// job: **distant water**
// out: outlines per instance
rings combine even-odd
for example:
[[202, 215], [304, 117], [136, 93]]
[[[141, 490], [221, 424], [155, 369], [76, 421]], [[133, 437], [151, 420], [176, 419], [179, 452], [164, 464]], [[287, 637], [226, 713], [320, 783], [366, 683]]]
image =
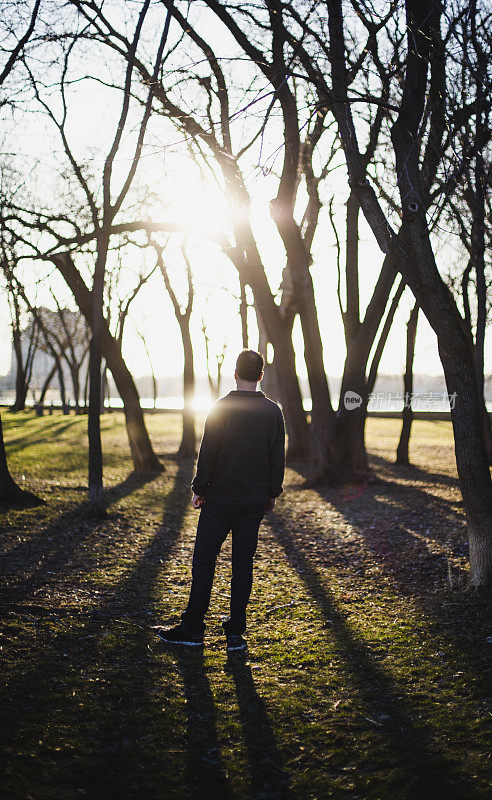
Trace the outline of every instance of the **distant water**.
[[[422, 392], [415, 395], [412, 399], [411, 405], [414, 411], [445, 412], [450, 412], [450, 401], [445, 393], [433, 392]], [[401, 412], [403, 408], [403, 395], [396, 393], [385, 392], [383, 393], [375, 393], [374, 397], [369, 400], [368, 411], [382, 411]], [[179, 396], [157, 397], [155, 407], [158, 409], [179, 411], [183, 409], [183, 398]], [[213, 403], [208, 395], [196, 395], [193, 405], [196, 412], [207, 412]], [[152, 398], [141, 397], [141, 404], [144, 409], [154, 409], [154, 402]], [[111, 408], [121, 408], [123, 404], [120, 398], [111, 398], [110, 402]], [[304, 398], [303, 405], [305, 410], [310, 412], [312, 405], [310, 398]], [[339, 396], [332, 396], [332, 401], [334, 408], [338, 408]], [[492, 412], [492, 401], [488, 401], [486, 405], [488, 411]]]
[[[451, 407], [447, 394], [439, 392], [421, 392], [414, 395], [411, 405], [414, 411], [439, 412], [449, 412]], [[401, 412], [403, 407], [403, 397], [401, 393], [395, 392], [381, 392], [376, 394], [369, 400], [368, 411], [386, 411], [396, 413]], [[183, 396], [159, 396], [156, 401], [155, 408], [159, 410], [179, 411], [183, 409]], [[207, 413], [213, 403], [209, 395], [196, 395], [193, 406], [196, 412]], [[154, 409], [154, 403], [153, 398], [141, 397], [141, 404], [143, 409]], [[14, 395], [0, 395], [0, 404], [7, 406], [14, 402]], [[110, 407], [115, 409], [122, 408], [123, 404], [119, 397], [111, 397], [109, 403]], [[311, 398], [305, 398], [303, 404], [306, 411], [311, 411]], [[334, 408], [338, 407], [339, 397], [333, 394], [332, 401]], [[488, 400], [486, 406], [488, 411], [492, 413], [492, 401]], [[60, 401], [55, 399], [55, 404]], [[48, 401], [45, 406], [50, 406]]]

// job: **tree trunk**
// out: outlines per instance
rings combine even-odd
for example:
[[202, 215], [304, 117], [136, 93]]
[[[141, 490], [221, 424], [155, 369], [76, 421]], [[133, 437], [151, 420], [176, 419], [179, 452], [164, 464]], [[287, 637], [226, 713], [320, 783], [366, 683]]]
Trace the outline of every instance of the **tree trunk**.
[[84, 383], [84, 393], [83, 397], [84, 403], [84, 413], [87, 413], [88, 409], [88, 398], [89, 376], [89, 370], [87, 365], [87, 367]]
[[311, 257], [307, 251], [299, 228], [288, 209], [280, 207], [275, 200], [271, 204], [272, 216], [283, 242], [287, 258], [287, 265], [290, 273], [295, 294], [295, 304], [299, 314], [304, 342], [304, 355], [307, 371], [312, 403], [309, 443], [310, 471], [315, 474], [319, 473], [321, 467], [331, 446], [335, 420], [323, 359], [323, 347], [320, 332], [313, 284], [310, 269]]
[[413, 367], [417, 326], [418, 320], [419, 307], [416, 302], [410, 314], [407, 326], [406, 355], [406, 363], [403, 381], [404, 393], [404, 404], [402, 412], [402, 425], [399, 442], [396, 454], [396, 463], [402, 465], [409, 465], [409, 445], [413, 415], [413, 411], [411, 403], [413, 391]]
[[9, 471], [8, 466], [3, 433], [2, 419], [0, 415], [0, 505], [8, 507], [29, 507], [44, 504], [44, 501], [29, 492], [23, 490], [16, 484]]
[[70, 372], [72, 383], [72, 387], [74, 396], [75, 410], [75, 414], [78, 415], [80, 414], [80, 364], [70, 363]]
[[250, 226], [244, 222], [236, 228], [235, 232], [240, 256], [236, 251], [229, 254], [235, 265], [252, 289], [255, 301], [255, 306], [264, 323], [267, 339], [272, 343], [274, 350], [274, 359], [278, 384], [279, 397], [285, 418], [288, 437], [288, 448], [287, 457], [289, 461], [307, 459], [309, 454], [309, 432], [307, 420], [303, 405], [295, 363], [295, 353], [292, 341], [292, 327], [283, 319], [272, 295]]
[[16, 359], [15, 401], [9, 410], [12, 412], [16, 412], [25, 410], [25, 404], [28, 390], [26, 378], [26, 372], [24, 366], [20, 331], [14, 331], [13, 336], [13, 346]]
[[106, 261], [109, 244], [109, 234], [103, 230], [98, 237], [97, 246], [97, 256], [94, 271], [94, 276], [91, 294], [91, 337], [89, 361], [89, 399], [88, 422], [89, 454], [89, 501], [92, 511], [98, 514], [104, 510], [103, 483], [103, 464], [100, 419], [101, 392], [102, 340], [103, 316], [103, 299]]
[[58, 376], [61, 403], [62, 409], [63, 414], [68, 414], [69, 412], [66, 399], [66, 390], [62, 364], [60, 359], [56, 353], [55, 359], [55, 363]]
[[194, 457], [196, 453], [195, 415], [193, 406], [195, 382], [193, 351], [189, 327], [189, 318], [184, 318], [184, 314], [180, 321], [180, 325], [183, 347], [184, 358], [183, 381], [183, 421], [182, 438], [178, 453], [178, 457]]
[[[448, 289], [439, 276], [424, 223], [418, 219], [409, 224], [404, 246], [411, 254], [413, 263], [419, 264], [419, 277], [409, 273], [404, 276], [437, 335], [439, 352], [446, 380], [447, 390], [451, 398], [451, 414], [454, 432], [456, 461], [470, 533], [470, 557], [472, 586], [492, 582], [492, 487], [483, 434], [483, 398], [479, 397], [477, 385], [473, 350], [462, 319], [452, 300]], [[423, 272], [426, 278], [425, 283], [420, 276]]]
[[[475, 181], [475, 190], [473, 194], [472, 254], [472, 259], [476, 275], [477, 315], [474, 354], [477, 385], [480, 397], [484, 398], [484, 358], [485, 336], [487, 321], [487, 291], [485, 269], [485, 254], [486, 250], [485, 235], [486, 205], [486, 179], [483, 155], [479, 145], [476, 155], [474, 175]], [[492, 466], [492, 428], [484, 399], [483, 404], [483, 430], [488, 462]], [[482, 128], [482, 115], [480, 110], [479, 118], [479, 124]], [[481, 84], [478, 89], [481, 94], [484, 92]], [[480, 103], [479, 108], [483, 107]]]
[[243, 349], [249, 349], [248, 338], [248, 322], [247, 318], [248, 312], [248, 308], [246, 294], [246, 286], [241, 276], [239, 276], [240, 292], [240, 296], [239, 311], [241, 323], [242, 343]]
[[335, 429], [333, 449], [331, 462], [332, 478], [334, 473], [335, 481], [342, 481], [358, 483], [364, 483], [368, 476], [368, 461], [365, 443], [365, 425], [367, 414], [367, 391], [365, 375], [367, 360], [367, 351], [360, 352], [356, 339], [347, 353], [340, 391], [340, 397]]
[[484, 441], [486, 450], [487, 458], [489, 466], [492, 466], [492, 426], [490, 416], [486, 405], [485, 398], [482, 394], [481, 400], [483, 400], [482, 411], [483, 427]]
[[101, 414], [104, 414], [106, 410], [105, 402], [107, 389], [107, 363], [104, 363], [104, 366], [102, 370], [101, 383], [100, 411]]
[[275, 365], [275, 360], [268, 362], [268, 339], [265, 327], [263, 323], [260, 315], [255, 308], [259, 334], [258, 345], [258, 351], [264, 356], [264, 374], [261, 383], [261, 389], [270, 399], [277, 401], [279, 397], [279, 393]]
[[45, 401], [46, 395], [52, 380], [56, 372], [57, 367], [55, 363], [48, 374], [44, 382], [38, 402], [42, 407]]
[[[123, 402], [127, 432], [134, 465], [135, 471], [140, 472], [163, 470], [163, 466], [154, 453], [145, 424], [143, 413], [141, 408], [139, 395], [132, 376], [126, 365], [118, 344], [110, 332], [107, 322], [103, 319], [102, 332], [102, 349], [109, 368], [113, 376], [118, 391]], [[53, 261], [60, 271], [70, 289], [79, 308], [89, 325], [91, 320], [91, 294], [68, 254], [53, 257]]]

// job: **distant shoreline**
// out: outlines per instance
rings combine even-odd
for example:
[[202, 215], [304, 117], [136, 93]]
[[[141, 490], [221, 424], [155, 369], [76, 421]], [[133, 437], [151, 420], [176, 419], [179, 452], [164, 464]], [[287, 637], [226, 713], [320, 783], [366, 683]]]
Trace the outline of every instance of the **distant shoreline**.
[[[451, 412], [443, 410], [437, 409], [435, 410], [414, 410], [413, 415], [414, 420], [451, 421]], [[391, 419], [401, 419], [401, 410], [367, 410], [367, 416]], [[178, 414], [182, 412], [182, 408], [170, 407], [146, 407], [142, 405], [143, 411], [147, 414]], [[0, 412], [8, 411], [12, 403], [6, 403], [2, 400], [0, 403]], [[113, 405], [108, 409], [106, 406], [106, 411], [113, 412], [122, 411], [122, 405]], [[61, 411], [62, 407], [60, 403], [54, 403], [52, 407], [54, 411]], [[489, 415], [492, 421], [492, 413], [491, 402], [487, 403]], [[195, 412], [198, 415], [206, 413], [207, 409], [196, 409]], [[31, 412], [35, 410], [33, 404], [26, 405], [26, 410]], [[48, 415], [51, 404], [46, 404], [44, 408], [45, 415]], [[73, 413], [74, 409], [74, 405], [70, 405], [70, 412]], [[305, 412], [309, 415], [309, 409]]]

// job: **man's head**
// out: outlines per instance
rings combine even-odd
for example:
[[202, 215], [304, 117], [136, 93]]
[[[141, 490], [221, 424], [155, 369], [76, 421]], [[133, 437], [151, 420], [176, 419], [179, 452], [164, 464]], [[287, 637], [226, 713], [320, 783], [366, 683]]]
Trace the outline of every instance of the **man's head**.
[[254, 388], [259, 380], [260, 381], [263, 375], [264, 359], [260, 353], [252, 350], [243, 350], [237, 358], [235, 375], [236, 381], [240, 384], [250, 384]]

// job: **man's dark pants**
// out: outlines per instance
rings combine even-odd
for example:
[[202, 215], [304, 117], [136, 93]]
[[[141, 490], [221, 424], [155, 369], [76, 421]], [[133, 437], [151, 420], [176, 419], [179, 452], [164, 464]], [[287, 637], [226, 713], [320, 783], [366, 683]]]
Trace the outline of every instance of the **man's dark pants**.
[[209, 606], [217, 556], [226, 537], [232, 530], [232, 578], [231, 585], [230, 618], [223, 624], [228, 633], [243, 634], [246, 629], [246, 609], [251, 593], [253, 574], [253, 559], [257, 548], [259, 527], [264, 513], [264, 505], [243, 505], [239, 506], [225, 505], [206, 501], [202, 507], [198, 524], [192, 564], [192, 583], [188, 605], [181, 619], [188, 629], [194, 632], [202, 633], [205, 627], [204, 618]]

